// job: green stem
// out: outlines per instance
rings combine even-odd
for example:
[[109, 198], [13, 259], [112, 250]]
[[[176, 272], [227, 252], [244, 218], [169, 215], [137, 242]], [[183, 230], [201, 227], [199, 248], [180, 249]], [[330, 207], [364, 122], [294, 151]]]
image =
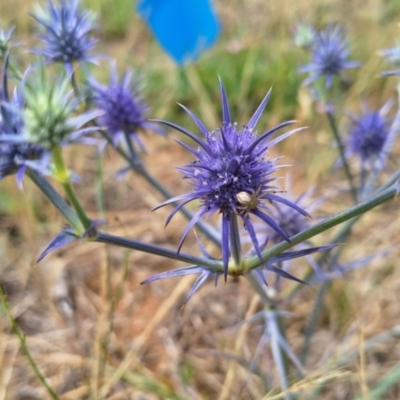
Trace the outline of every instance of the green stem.
[[53, 187], [41, 174], [34, 170], [27, 169], [26, 173], [29, 177], [43, 193], [55, 207], [66, 219], [73, 228], [74, 226], [74, 230], [82, 230], [83, 232], [83, 227], [76, 213], [65, 201]]
[[76, 78], [76, 72], [74, 69], [73, 72], [71, 74], [71, 84], [75, 92], [75, 96], [79, 98], [81, 94], [80, 92]]
[[338, 130], [334, 117], [331, 112], [327, 111], [326, 114], [332, 131], [339, 150], [341, 161], [343, 165], [346, 176], [350, 186], [350, 190], [354, 201], [356, 204], [358, 200], [357, 190], [354, 183], [353, 177], [351, 173], [349, 165], [345, 156], [345, 149]]
[[23, 353], [27, 359], [34, 373], [48, 393], [50, 397], [54, 400], [58, 400], [59, 398], [53, 389], [49, 385], [31, 355], [26, 343], [26, 339], [24, 335], [21, 331], [10, 310], [6, 296], [6, 292], [2, 283], [0, 283], [0, 295], [4, 309], [7, 315], [14, 333], [18, 338]]
[[362, 214], [377, 206], [394, 198], [397, 193], [396, 185], [395, 185], [382, 191], [368, 200], [354, 206], [322, 222], [291, 237], [291, 243], [285, 241], [278, 244], [267, 250], [262, 253], [263, 259], [262, 263], [257, 256], [253, 256], [245, 261], [245, 270], [250, 270], [258, 267], [270, 258], [281, 253], [286, 250], [295, 245], [313, 237], [333, 227]]
[[[344, 242], [349, 235], [352, 228], [355, 223], [361, 218], [363, 214], [361, 214], [347, 221], [343, 225], [330, 241], [332, 243], [337, 243]], [[394, 185], [400, 178], [400, 168], [375, 192], [380, 193]], [[287, 289], [284, 293], [283, 297], [286, 298], [294, 296], [298, 291], [304, 287], [304, 284], [295, 283], [294, 285]], [[332, 248], [322, 253], [317, 259], [317, 264], [320, 264], [324, 263], [332, 250]], [[307, 282], [314, 273], [314, 272], [311, 268], [301, 279], [306, 282]]]
[[55, 176], [61, 183], [69, 200], [71, 203], [80, 221], [83, 226], [84, 230], [80, 229], [78, 230], [74, 227], [75, 232], [80, 236], [88, 229], [91, 227], [91, 221], [87, 215], [78, 198], [70, 182], [70, 173], [67, 169], [64, 162], [60, 146], [54, 146], [51, 151], [53, 160], [55, 167]]
[[23, 79], [23, 75], [16, 66], [15, 64], [10, 61], [8, 63], [8, 67], [9, 69], [14, 75], [18, 81], [21, 81]]
[[231, 213], [229, 219], [230, 217], [230, 241], [231, 253], [236, 266], [236, 267], [240, 268], [241, 264], [242, 257], [241, 253], [242, 251], [241, 247], [241, 243], [238, 225], [237, 215], [232, 213]]

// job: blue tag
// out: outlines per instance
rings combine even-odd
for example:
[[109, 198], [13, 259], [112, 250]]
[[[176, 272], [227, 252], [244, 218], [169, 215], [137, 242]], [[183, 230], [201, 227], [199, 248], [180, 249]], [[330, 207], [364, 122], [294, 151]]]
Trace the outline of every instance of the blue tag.
[[150, 28], [164, 50], [179, 64], [196, 60], [201, 54], [204, 51], [215, 43], [219, 33], [219, 23], [210, 0], [139, 0], [137, 7], [137, 11]]

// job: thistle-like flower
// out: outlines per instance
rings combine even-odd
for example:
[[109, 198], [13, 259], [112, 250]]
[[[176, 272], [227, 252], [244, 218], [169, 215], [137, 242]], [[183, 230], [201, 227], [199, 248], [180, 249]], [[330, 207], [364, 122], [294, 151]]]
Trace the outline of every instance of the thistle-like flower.
[[59, 4], [57, 7], [51, 0], [47, 0], [47, 8], [37, 5], [32, 16], [41, 26], [42, 30], [38, 37], [45, 43], [45, 48], [32, 50], [35, 53], [44, 56], [51, 63], [64, 63], [69, 73], [73, 62], [87, 61], [92, 62], [97, 58], [87, 54], [93, 47], [96, 41], [89, 36], [90, 32], [94, 29], [93, 22], [94, 19], [92, 13], [86, 10], [81, 11], [80, 8], [79, 0], [59, 0]]
[[352, 123], [349, 129], [347, 156], [351, 156], [355, 155], [359, 157], [362, 168], [365, 168], [367, 163], [371, 163], [377, 160], [381, 165], [386, 156], [385, 152], [388, 150], [386, 145], [390, 130], [390, 121], [386, 116], [394, 102], [388, 101], [381, 109], [373, 111], [369, 110], [366, 106], [363, 106], [363, 111], [361, 115], [357, 116], [349, 114]]
[[18, 186], [22, 187], [22, 180], [27, 167], [35, 168], [36, 164], [44, 156], [44, 151], [42, 147], [37, 145], [18, 140], [16, 144], [14, 140], [23, 136], [23, 122], [22, 115], [24, 104], [22, 92], [19, 86], [15, 88], [12, 95], [9, 94], [7, 73], [8, 61], [8, 53], [6, 53], [3, 68], [2, 85], [0, 88], [0, 179], [11, 174], [16, 173]]
[[341, 28], [338, 25], [334, 26], [330, 25], [323, 31], [319, 31], [314, 34], [314, 43], [310, 46], [311, 50], [312, 62], [299, 68], [299, 72], [309, 72], [310, 76], [304, 81], [304, 86], [312, 83], [321, 77], [325, 77], [326, 81], [326, 87], [332, 87], [334, 75], [335, 76], [341, 77], [342, 71], [346, 69], [356, 68], [359, 67], [359, 63], [354, 61], [349, 61], [350, 53], [348, 47], [348, 42]]
[[195, 149], [178, 140], [177, 141], [197, 158], [193, 163], [178, 168], [190, 182], [193, 188], [192, 192], [171, 199], [160, 206], [181, 200], [169, 216], [167, 220], [167, 224], [179, 209], [189, 202], [195, 200], [200, 202], [199, 210], [192, 219], [185, 230], [178, 247], [179, 252], [184, 240], [197, 221], [204, 216], [209, 216], [217, 212], [222, 215], [222, 257], [226, 278], [230, 254], [236, 244], [230, 241], [236, 228], [237, 216], [241, 219], [252, 240], [257, 254], [261, 259], [261, 251], [252, 222], [252, 218], [256, 217], [267, 224], [286, 240], [290, 241], [289, 236], [279, 226], [270, 215], [268, 205], [275, 202], [280, 202], [304, 215], [309, 215], [295, 204], [276, 194], [280, 190], [272, 184], [275, 179], [273, 175], [279, 168], [273, 159], [265, 158], [265, 152], [271, 147], [299, 130], [295, 129], [271, 141], [266, 142], [275, 131], [295, 122], [291, 121], [282, 123], [260, 135], [255, 132], [255, 128], [270, 97], [270, 90], [248, 123], [241, 128], [232, 122], [227, 98], [224, 87], [221, 81], [221, 90], [223, 114], [223, 120], [220, 128], [210, 132], [205, 126], [190, 110], [182, 106], [194, 121], [203, 136], [204, 140], [199, 139], [196, 135], [184, 128], [167, 121], [159, 121], [181, 132], [193, 140], [199, 147]]
[[102, 111], [102, 115], [98, 119], [99, 126], [104, 127], [114, 146], [118, 146], [120, 139], [126, 134], [143, 150], [145, 149], [138, 134], [141, 130], [143, 132], [149, 129], [162, 133], [160, 129], [146, 119], [146, 116], [149, 108], [138, 92], [139, 79], [133, 79], [133, 70], [128, 70], [119, 81], [115, 62], [111, 64], [110, 80], [107, 86], [101, 84], [93, 78], [89, 79], [90, 84], [93, 91], [93, 99], [98, 109]]
[[54, 81], [47, 79], [42, 71], [36, 76], [24, 88], [23, 96], [24, 94], [25, 107], [22, 114], [24, 125], [24, 139], [28, 142], [38, 144], [47, 150], [51, 150], [53, 146], [61, 146], [73, 140], [78, 139], [84, 134], [98, 129], [94, 127], [82, 128], [83, 125], [97, 117], [102, 113], [98, 110], [86, 112], [76, 116], [73, 116], [76, 109], [81, 100], [74, 97], [74, 91], [68, 87], [70, 80], [65, 76]]

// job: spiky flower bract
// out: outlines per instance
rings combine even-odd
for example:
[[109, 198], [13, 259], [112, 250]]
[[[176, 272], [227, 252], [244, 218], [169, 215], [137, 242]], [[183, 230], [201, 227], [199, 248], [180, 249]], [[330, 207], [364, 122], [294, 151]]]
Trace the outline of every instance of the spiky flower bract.
[[[397, 45], [397, 46], [380, 51], [380, 54], [385, 57], [386, 57], [389, 63], [396, 67], [400, 67], [400, 45]], [[400, 69], [396, 70], [386, 71], [381, 72], [383, 76], [398, 75], [400, 75]]]
[[[269, 259], [266, 263], [259, 268], [246, 272], [254, 275], [253, 276], [262, 284], [266, 284], [266, 280], [264, 274], [263, 275], [264, 270], [271, 271], [284, 278], [302, 283], [306, 283], [305, 282], [277, 266], [283, 262], [315, 253], [331, 249], [336, 245], [328, 245], [326, 246], [322, 246], [309, 248], [296, 251], [287, 251]], [[194, 265], [189, 267], [179, 268], [157, 274], [141, 282], [141, 284], [147, 284], [158, 280], [184, 276], [194, 274], [199, 275], [185, 299], [183, 304], [189, 301], [193, 295], [197, 292], [204, 283], [212, 277], [214, 280], [215, 286], [217, 286], [219, 278], [223, 273], [220, 271], [205, 267]], [[203, 255], [207, 259], [216, 260], [213, 256], [209, 254], [202, 243], [198, 239], [197, 242]]]
[[312, 62], [299, 68], [299, 72], [309, 72], [310, 76], [304, 81], [304, 86], [312, 83], [321, 77], [325, 78], [326, 87], [331, 87], [335, 76], [341, 77], [342, 71], [348, 69], [357, 68], [360, 63], [353, 61], [349, 61], [350, 53], [348, 47], [348, 41], [342, 29], [339, 25], [329, 25], [326, 29], [315, 33], [313, 43], [310, 47], [311, 51]]
[[[302, 214], [298, 213], [297, 210], [280, 203], [274, 202], [271, 211], [271, 216], [281, 229], [290, 237], [295, 235], [308, 228], [309, 228], [309, 218], [307, 218]], [[257, 226], [256, 230], [261, 243], [266, 243], [267, 241], [274, 245], [279, 243], [283, 240], [281, 235], [278, 233], [268, 225], [264, 224]], [[295, 204], [304, 209], [309, 213], [315, 208], [315, 204], [320, 202], [319, 201], [311, 203], [309, 206], [304, 206], [305, 201], [309, 198], [309, 191], [294, 199], [291, 199], [292, 196], [287, 197]]]
[[45, 57], [51, 63], [64, 63], [71, 73], [71, 65], [75, 62], [88, 61], [93, 62], [95, 58], [87, 53], [93, 48], [96, 41], [89, 36], [94, 27], [93, 22], [94, 19], [92, 13], [86, 10], [80, 11], [80, 0], [59, 0], [59, 4], [57, 7], [51, 0], [47, 0], [47, 8], [36, 5], [35, 12], [32, 16], [41, 26], [42, 30], [39, 37], [46, 46], [41, 49], [35, 49], [34, 52]]
[[355, 155], [359, 157], [363, 168], [368, 162], [379, 161], [385, 156], [384, 151], [390, 130], [390, 121], [386, 116], [392, 105], [392, 101], [388, 101], [380, 110], [370, 110], [368, 107], [364, 106], [361, 115], [348, 115], [351, 119], [352, 123], [349, 129], [347, 156]]
[[8, 49], [9, 51], [9, 43], [11, 39], [13, 31], [14, 31], [14, 27], [11, 28], [7, 30], [0, 29], [0, 58], [4, 58], [7, 52]]
[[26, 141], [38, 144], [47, 150], [51, 150], [53, 146], [61, 146], [72, 140], [77, 139], [85, 133], [97, 129], [92, 127], [82, 129], [82, 126], [100, 115], [99, 110], [81, 113], [77, 116], [73, 116], [77, 107], [81, 100], [74, 97], [74, 92], [69, 86], [71, 80], [67, 77], [60, 77], [54, 81], [45, 76], [43, 68], [29, 82], [24, 88], [24, 93], [25, 107], [23, 111], [24, 133]]
[[[20, 86], [15, 88], [12, 95], [9, 94], [7, 69], [8, 65], [8, 54], [6, 54], [3, 66], [2, 84], [0, 88], [0, 179], [16, 172], [18, 185], [22, 187], [22, 179], [27, 167], [35, 168], [37, 161], [41, 159], [44, 154], [43, 148], [35, 144], [24, 142], [15, 143], [12, 139], [23, 136], [23, 123], [22, 114], [24, 106], [24, 102]], [[8, 141], [5, 137], [9, 137]]]
[[148, 110], [148, 106], [139, 94], [138, 86], [139, 80], [133, 78], [133, 70], [127, 71], [119, 81], [116, 64], [115, 62], [111, 64], [110, 77], [108, 85], [103, 85], [94, 79], [90, 79], [90, 84], [93, 91], [93, 99], [98, 109], [102, 111], [102, 115], [98, 119], [99, 124], [104, 128], [111, 139], [114, 146], [117, 146], [121, 138], [126, 134], [143, 150], [145, 149], [138, 134], [141, 130], [143, 132], [149, 129], [161, 131], [146, 119]]
[[194, 141], [199, 147], [195, 149], [178, 140], [178, 142], [193, 154], [197, 159], [192, 163], [177, 169], [191, 182], [192, 192], [173, 198], [160, 206], [181, 200], [169, 216], [166, 224], [188, 202], [195, 200], [200, 202], [199, 210], [192, 219], [186, 228], [178, 247], [179, 252], [185, 238], [197, 221], [204, 216], [210, 216], [218, 211], [222, 217], [222, 238], [221, 242], [223, 263], [226, 276], [230, 254], [232, 250], [231, 235], [235, 229], [237, 216], [241, 219], [251, 238], [257, 253], [261, 259], [260, 248], [253, 225], [251, 217], [256, 217], [269, 225], [286, 240], [290, 241], [289, 237], [277, 224], [269, 214], [268, 204], [275, 202], [283, 203], [303, 214], [308, 214], [295, 204], [276, 194], [279, 190], [273, 183], [275, 179], [273, 175], [279, 167], [275, 164], [275, 160], [266, 158], [265, 154], [268, 149], [285, 138], [299, 130], [293, 130], [271, 141], [266, 142], [274, 132], [294, 122], [290, 121], [282, 123], [260, 135], [255, 132], [255, 128], [270, 97], [270, 90], [265, 97], [256, 112], [247, 124], [240, 128], [232, 121], [227, 98], [222, 81], [220, 85], [221, 90], [223, 117], [222, 125], [214, 131], [209, 131], [205, 126], [190, 110], [182, 106], [195, 122], [201, 133], [204, 140], [199, 139], [195, 134], [182, 127], [166, 121], [159, 121], [183, 133]]

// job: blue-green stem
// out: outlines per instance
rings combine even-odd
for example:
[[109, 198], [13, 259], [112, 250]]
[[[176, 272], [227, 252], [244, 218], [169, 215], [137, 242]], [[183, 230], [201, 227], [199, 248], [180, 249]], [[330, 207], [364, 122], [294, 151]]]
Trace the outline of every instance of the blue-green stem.
[[333, 216], [322, 222], [291, 237], [291, 243], [285, 241], [278, 244], [267, 250], [262, 253], [262, 263], [256, 255], [246, 260], [244, 266], [245, 270], [250, 270], [258, 267], [270, 258], [279, 254], [293, 246], [309, 239], [333, 227], [362, 214], [394, 198], [397, 193], [396, 185], [393, 185], [367, 200]]
[[345, 155], [345, 149], [339, 133], [335, 119], [332, 113], [328, 110], [326, 113], [329, 123], [337, 145], [339, 150], [339, 154], [346, 176], [350, 186], [350, 189], [354, 202], [357, 203], [358, 199], [357, 191], [352, 174], [351, 173], [350, 168]]
[[73, 226], [76, 234], [80, 236], [88, 229], [91, 227], [91, 221], [87, 215], [76, 194], [71, 184], [70, 179], [71, 175], [65, 165], [62, 155], [62, 150], [60, 146], [54, 146], [51, 150], [52, 157], [55, 167], [55, 177], [59, 180], [63, 187], [65, 191], [66, 195], [69, 200], [79, 219], [84, 229], [83, 230], [79, 227]]
[[[337, 233], [333, 237], [330, 241], [332, 243], [343, 243], [350, 234], [352, 228], [355, 223], [361, 218], [363, 214], [361, 214], [347, 221], [343, 225]], [[395, 184], [400, 178], [400, 169], [398, 169], [381, 187], [376, 190], [376, 193], [379, 193], [389, 188]], [[286, 298], [293, 297], [300, 289], [305, 286], [302, 284], [296, 283], [289, 288], [283, 293], [283, 297]], [[322, 253], [317, 259], [317, 264], [319, 265], [323, 264], [326, 260], [332, 249], [330, 249]], [[314, 272], [311, 268], [301, 279], [306, 282], [307, 282], [314, 273]]]
[[[120, 147], [115, 147], [111, 139], [105, 131], [100, 131], [102, 135], [107, 141], [129, 164], [132, 170], [140, 175], [148, 182], [166, 199], [174, 197], [158, 180], [149, 173], [140, 160], [133, 146], [128, 134], [125, 137], [130, 154], [128, 154]], [[196, 227], [210, 239], [214, 243], [219, 247], [221, 244], [221, 236], [219, 232], [210, 225], [201, 220], [196, 223]], [[181, 207], [180, 212], [190, 221], [194, 216], [192, 212], [185, 207]]]
[[73, 70], [70, 77], [71, 81], [71, 84], [75, 92], [75, 96], [79, 98], [81, 93], [80, 94], [80, 89], [79, 89], [76, 77], [76, 72], [74, 68]]
[[[20, 81], [23, 79], [23, 75], [18, 68], [10, 59], [10, 57], [8, 57], [8, 60], [7, 67], [12, 73], [17, 80]], [[4, 59], [4, 58], [2, 59], [3, 61]], [[1, 56], [0, 58], [1, 59]], [[7, 60], [7, 57], [6, 58]]]
[[53, 187], [45, 178], [45, 177], [35, 170], [27, 169], [26, 173], [29, 177], [43, 193], [55, 207], [66, 219], [73, 228], [74, 226], [74, 230], [84, 230], [79, 218], [75, 212], [65, 201]]
[[180, 252], [179, 254], [174, 250], [167, 249], [162, 247], [125, 238], [113, 235], [99, 231], [94, 241], [139, 251], [160, 256], [166, 258], [182, 261], [187, 263], [205, 267], [222, 274], [224, 270], [223, 267], [222, 262], [194, 256]]
[[240, 268], [242, 259], [242, 257], [241, 253], [242, 253], [240, 236], [239, 232], [237, 216], [236, 214], [231, 213], [229, 217], [230, 221], [230, 243], [231, 253], [236, 267]]
[[58, 400], [59, 398], [55, 392], [47, 382], [45, 377], [41, 372], [34, 360], [28, 348], [26, 343], [26, 339], [24, 335], [21, 331], [19, 327], [10, 310], [6, 294], [6, 292], [2, 283], [0, 283], [0, 295], [4, 309], [7, 315], [11, 325], [12, 330], [18, 339], [23, 353], [27, 359], [34, 373], [41, 383], [47, 392], [51, 399]]
[[[249, 271], [259, 267], [270, 258], [281, 253], [294, 245], [302, 242], [322, 232], [359, 215], [393, 198], [397, 192], [397, 188], [392, 186], [376, 195], [367, 201], [363, 202], [344, 211], [298, 234], [291, 237], [291, 243], [287, 242], [282, 242], [267, 250], [262, 253], [262, 261], [259, 260], [258, 256], [254, 256], [244, 261], [244, 270]], [[182, 253], [177, 254], [176, 251], [163, 248], [153, 245], [143, 243], [133, 240], [107, 234], [99, 231], [95, 241], [132, 249], [165, 257], [182, 261], [188, 263], [206, 267], [216, 272], [223, 273], [222, 263], [218, 261], [206, 259]], [[234, 272], [230, 267], [230, 272]]]
[[[315, 298], [314, 306], [307, 325], [305, 334], [305, 338], [301, 355], [301, 360], [304, 364], [311, 344], [311, 340], [316, 324], [323, 302], [323, 298], [325, 295], [329, 286], [329, 282], [324, 282], [320, 288], [316, 300]], [[332, 242], [342, 241], [347, 238], [353, 225], [362, 215], [361, 214], [347, 221], [347, 222], [335, 236]], [[301, 285], [297, 285], [288, 292], [285, 296], [293, 296], [299, 289]], [[326, 259], [328, 252], [325, 252], [318, 261], [318, 265]], [[398, 177], [399, 171], [397, 171], [388, 182], [395, 182], [395, 178]], [[329, 265], [333, 265], [336, 261], [338, 254], [337, 252]], [[306, 281], [314, 271], [310, 271], [305, 279]], [[382, 189], [387, 191], [384, 184]]]

